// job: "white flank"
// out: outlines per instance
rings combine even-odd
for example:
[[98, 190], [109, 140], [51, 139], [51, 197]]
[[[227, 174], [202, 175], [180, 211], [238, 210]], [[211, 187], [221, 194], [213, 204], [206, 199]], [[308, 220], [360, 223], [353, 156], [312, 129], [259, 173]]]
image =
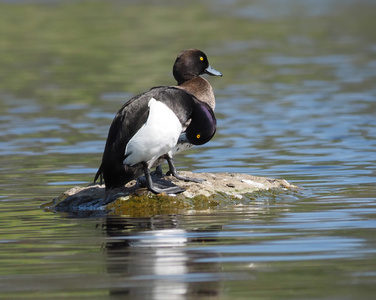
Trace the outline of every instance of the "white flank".
[[177, 154], [183, 151], [189, 150], [190, 149], [194, 147], [194, 145], [189, 143], [180, 143], [178, 144], [173, 148], [171, 152], [173, 157], [174, 156], [176, 155], [174, 154]]
[[123, 163], [132, 166], [141, 162], [147, 162], [150, 168], [154, 161], [162, 155], [169, 153], [176, 144], [182, 129], [182, 127], [178, 119], [172, 110], [165, 104], [153, 98], [148, 102], [149, 110], [149, 115], [147, 121], [131, 139], [126, 147], [125, 154], [127, 156]]

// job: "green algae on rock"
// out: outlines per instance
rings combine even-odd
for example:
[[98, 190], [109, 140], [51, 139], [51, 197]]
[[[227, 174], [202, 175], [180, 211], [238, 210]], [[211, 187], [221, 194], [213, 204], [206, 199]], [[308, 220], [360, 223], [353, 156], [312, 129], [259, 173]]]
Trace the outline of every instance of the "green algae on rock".
[[128, 215], [132, 217], [148, 217], [153, 215], [168, 214], [178, 214], [188, 210], [206, 210], [215, 207], [242, 204], [253, 197], [251, 195], [258, 191], [266, 191], [281, 190], [296, 189], [296, 186], [292, 185], [285, 180], [281, 179], [272, 179], [244, 174], [230, 173], [203, 173], [179, 172], [184, 176], [204, 180], [200, 183], [180, 181], [174, 177], [168, 176], [164, 178], [186, 189], [186, 191], [177, 195], [160, 194], [156, 195], [143, 188], [139, 188], [135, 185], [135, 181], [130, 182], [123, 188], [114, 189], [108, 196], [110, 200], [105, 206], [102, 202], [105, 193], [105, 189], [104, 185], [92, 185], [85, 187], [75, 187], [66, 191], [50, 203], [45, 205], [44, 208], [54, 211], [70, 212], [79, 211], [94, 211], [101, 210], [112, 215]]

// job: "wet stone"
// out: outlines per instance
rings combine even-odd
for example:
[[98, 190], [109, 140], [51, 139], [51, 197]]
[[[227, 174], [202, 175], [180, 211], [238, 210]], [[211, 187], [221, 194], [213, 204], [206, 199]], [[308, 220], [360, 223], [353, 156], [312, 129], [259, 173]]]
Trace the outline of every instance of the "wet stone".
[[182, 181], [170, 176], [166, 176], [162, 179], [156, 179], [157, 184], [159, 180], [166, 182], [166, 180], [185, 189], [185, 191], [177, 195], [163, 194], [156, 195], [152, 193], [145, 188], [140, 188], [135, 181], [130, 182], [124, 187], [112, 190], [104, 201], [105, 189], [104, 185], [91, 185], [84, 187], [74, 187], [66, 191], [51, 202], [44, 205], [43, 209], [60, 212], [68, 212], [100, 211], [105, 214], [117, 215], [142, 216], [149, 216], [159, 214], [172, 214], [185, 212], [188, 210], [204, 210], [225, 205], [241, 205], [248, 204], [253, 199], [255, 194], [261, 191], [270, 193], [270, 197], [274, 194], [294, 190], [298, 188], [283, 179], [274, 179], [254, 176], [246, 174], [228, 173], [195, 173], [182, 171], [178, 174], [195, 179], [203, 179], [202, 183]]

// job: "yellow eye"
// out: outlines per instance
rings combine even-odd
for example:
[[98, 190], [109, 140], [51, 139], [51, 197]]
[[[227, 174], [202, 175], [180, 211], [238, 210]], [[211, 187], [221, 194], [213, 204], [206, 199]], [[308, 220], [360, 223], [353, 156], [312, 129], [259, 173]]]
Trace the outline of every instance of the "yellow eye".
[[205, 60], [204, 59], [201, 55], [200, 60], [201, 61]]
[[198, 140], [200, 138], [200, 134], [197, 134], [196, 137]]

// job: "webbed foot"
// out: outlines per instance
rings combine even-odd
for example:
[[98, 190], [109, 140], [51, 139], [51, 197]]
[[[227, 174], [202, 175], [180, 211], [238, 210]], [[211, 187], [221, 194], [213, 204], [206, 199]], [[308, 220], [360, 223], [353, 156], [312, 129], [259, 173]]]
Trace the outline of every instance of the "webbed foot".
[[[146, 185], [149, 190], [156, 194], [164, 193], [169, 194], [175, 194], [180, 193], [185, 191], [185, 189], [178, 186], [169, 181], [158, 178], [153, 182], [152, 178], [151, 177], [150, 172], [146, 163], [143, 163], [143, 166], [145, 175]], [[139, 184], [141, 181], [141, 179], [139, 179]]]

